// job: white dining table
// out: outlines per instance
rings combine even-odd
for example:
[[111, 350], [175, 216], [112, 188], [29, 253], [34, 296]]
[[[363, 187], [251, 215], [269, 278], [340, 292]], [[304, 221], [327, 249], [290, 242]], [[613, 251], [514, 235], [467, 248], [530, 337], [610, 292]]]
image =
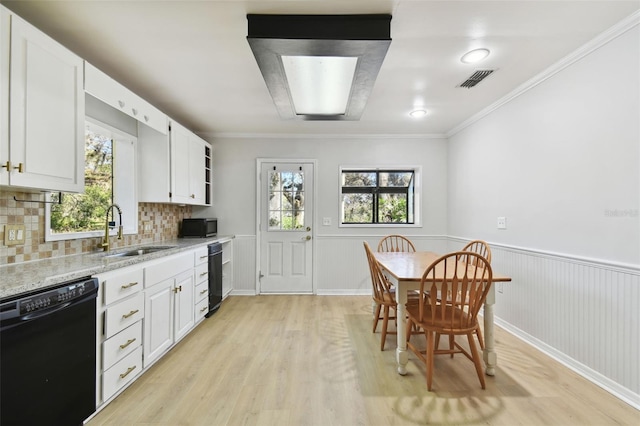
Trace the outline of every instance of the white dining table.
[[[431, 252], [375, 252], [374, 255], [387, 279], [396, 289], [397, 307], [397, 343], [396, 356], [398, 373], [402, 375], [406, 374], [406, 365], [408, 361], [408, 356], [406, 340], [406, 312], [407, 292], [413, 290], [419, 290], [422, 277], [427, 267], [442, 255]], [[485, 347], [483, 353], [486, 374], [491, 376], [495, 375], [495, 368], [497, 364], [497, 355], [495, 349], [494, 328], [495, 285], [492, 285], [485, 301], [483, 309], [484, 331], [484, 339]], [[512, 278], [499, 274], [494, 269], [492, 282], [509, 282]]]

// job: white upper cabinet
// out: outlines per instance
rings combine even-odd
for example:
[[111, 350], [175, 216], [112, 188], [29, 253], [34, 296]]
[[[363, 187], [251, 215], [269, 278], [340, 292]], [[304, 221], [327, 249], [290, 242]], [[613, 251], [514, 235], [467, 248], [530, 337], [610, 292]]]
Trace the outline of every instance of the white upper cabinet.
[[177, 123], [172, 122], [171, 127], [171, 147], [172, 169], [172, 201], [176, 203], [203, 205], [207, 204], [205, 175], [206, 161], [206, 149], [211, 147], [208, 143], [196, 135]]
[[152, 105], [89, 63], [85, 61], [85, 83], [84, 88], [86, 92], [105, 103], [163, 134], [167, 134], [167, 116]]
[[211, 153], [211, 145], [180, 124], [172, 120], [169, 132], [166, 136], [152, 130], [139, 128], [138, 141], [139, 159], [138, 163], [139, 191], [139, 201], [199, 205], [210, 205]]
[[0, 131], [0, 184], [30, 189], [76, 192], [82, 192], [84, 188], [84, 119], [83, 60], [79, 57], [5, 8], [0, 6], [0, 98], [1, 104]]

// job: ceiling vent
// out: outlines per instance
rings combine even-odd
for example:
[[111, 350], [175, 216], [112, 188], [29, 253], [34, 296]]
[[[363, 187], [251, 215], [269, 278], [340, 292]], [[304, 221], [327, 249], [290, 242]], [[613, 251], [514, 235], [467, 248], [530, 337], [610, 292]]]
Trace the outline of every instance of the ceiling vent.
[[462, 87], [471, 88], [475, 86], [479, 83], [484, 79], [494, 72], [494, 70], [477, 70], [465, 81], [456, 87]]

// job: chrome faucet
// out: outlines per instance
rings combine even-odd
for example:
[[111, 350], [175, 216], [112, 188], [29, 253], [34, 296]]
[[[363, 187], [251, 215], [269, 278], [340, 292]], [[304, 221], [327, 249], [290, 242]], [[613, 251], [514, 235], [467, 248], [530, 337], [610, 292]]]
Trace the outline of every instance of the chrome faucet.
[[[109, 218], [109, 213], [113, 208], [117, 209], [119, 216], [119, 221], [118, 234], [117, 238], [121, 241], [123, 233], [122, 218], [122, 212], [120, 208], [117, 204], [113, 204], [107, 207], [106, 213], [105, 228], [105, 232], [103, 240], [101, 247], [105, 250], [103, 251], [108, 251], [110, 247], [109, 234], [110, 225]], [[115, 227], [115, 221], [114, 224]]]

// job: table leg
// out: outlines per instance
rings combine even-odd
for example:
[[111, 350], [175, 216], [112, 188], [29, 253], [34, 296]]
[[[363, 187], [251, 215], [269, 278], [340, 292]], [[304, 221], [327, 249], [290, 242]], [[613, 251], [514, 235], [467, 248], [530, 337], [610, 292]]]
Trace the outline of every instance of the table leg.
[[402, 286], [398, 285], [396, 293], [397, 303], [397, 310], [396, 314], [397, 318], [397, 347], [396, 351], [397, 367], [398, 372], [401, 376], [406, 374], [406, 365], [408, 361], [408, 357], [406, 341], [406, 313], [407, 291]]
[[486, 368], [486, 374], [490, 376], [495, 376], [495, 368], [497, 364], [497, 355], [495, 351], [494, 334], [494, 315], [495, 293], [495, 285], [492, 285], [486, 299], [483, 310], [485, 347], [483, 353], [483, 357]]

